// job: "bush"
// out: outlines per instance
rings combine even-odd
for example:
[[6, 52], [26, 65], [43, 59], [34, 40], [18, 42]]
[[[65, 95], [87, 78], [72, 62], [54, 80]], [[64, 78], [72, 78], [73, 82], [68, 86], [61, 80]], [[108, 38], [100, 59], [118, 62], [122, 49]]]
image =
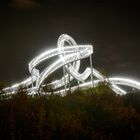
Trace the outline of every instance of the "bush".
[[138, 93], [129, 94], [122, 96], [117, 95], [109, 89], [107, 85], [101, 85], [94, 89], [81, 90], [77, 90], [70, 94], [70, 93], [63, 97], [60, 95], [50, 94], [52, 95], [42, 95], [28, 96], [24, 90], [20, 90], [14, 95], [8, 99], [4, 98], [0, 98], [0, 140], [19, 140], [32, 139], [36, 140], [65, 139], [77, 139], [110, 140], [121, 140], [123, 139], [132, 140], [130, 139], [137, 140], [140, 138], [140, 94]]

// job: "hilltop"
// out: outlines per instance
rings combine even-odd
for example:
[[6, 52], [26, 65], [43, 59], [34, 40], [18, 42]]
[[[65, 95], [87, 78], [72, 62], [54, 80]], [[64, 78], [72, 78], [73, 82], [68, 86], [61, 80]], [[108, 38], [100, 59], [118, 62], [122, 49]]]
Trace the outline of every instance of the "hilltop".
[[0, 97], [0, 139], [3, 140], [22, 140], [29, 139], [38, 140], [73, 139], [73, 140], [78, 139], [82, 140], [86, 139], [95, 140], [120, 140], [124, 139], [131, 140], [140, 140], [140, 93], [129, 93], [123, 96], [117, 95], [113, 92], [105, 85], [101, 85], [93, 89], [93, 88], [85, 90], [77, 90], [72, 93], [67, 93], [67, 95], [63, 97], [58, 94], [45, 95], [39, 94], [32, 96], [27, 95], [27, 93], [21, 89], [14, 95], [7, 100], [7, 97], [2, 95]]

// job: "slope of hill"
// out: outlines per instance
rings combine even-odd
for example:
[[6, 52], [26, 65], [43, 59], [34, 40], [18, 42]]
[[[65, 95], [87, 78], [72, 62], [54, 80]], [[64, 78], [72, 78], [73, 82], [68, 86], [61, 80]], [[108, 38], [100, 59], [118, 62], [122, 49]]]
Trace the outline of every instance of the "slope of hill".
[[0, 139], [3, 140], [9, 139], [10, 140], [20, 140], [31, 139], [35, 140], [66, 139], [73, 139], [108, 140], [125, 140], [123, 139], [132, 140], [140, 140], [140, 93], [130, 93], [123, 96], [117, 95], [113, 92], [105, 85], [100, 85], [94, 89], [78, 90], [72, 93], [69, 93], [65, 96], [50, 94], [52, 95], [42, 95], [28, 96], [21, 88], [17, 93], [7, 100], [7, 97], [0, 95]]

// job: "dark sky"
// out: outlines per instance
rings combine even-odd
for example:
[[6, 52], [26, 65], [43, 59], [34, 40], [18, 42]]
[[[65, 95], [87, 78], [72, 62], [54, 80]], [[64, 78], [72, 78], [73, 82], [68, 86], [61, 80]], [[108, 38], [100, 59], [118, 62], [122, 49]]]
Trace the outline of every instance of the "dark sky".
[[48, 48], [56, 47], [57, 39], [62, 33], [66, 33], [72, 36], [76, 40], [78, 44], [92, 44], [94, 47], [93, 63], [94, 67], [100, 69], [104, 69], [109, 76], [128, 76], [135, 79], [140, 79], [140, 24], [139, 5], [133, 1], [128, 3], [127, 1], [123, 1], [118, 2], [117, 0], [112, 2], [111, 0], [92, 0], [92, 2], [89, 0], [48, 0], [4, 0], [0, 2], [0, 82], [6, 82], [10, 83], [22, 80], [29, 76], [28, 68], [28, 64], [34, 57], [42, 52]]

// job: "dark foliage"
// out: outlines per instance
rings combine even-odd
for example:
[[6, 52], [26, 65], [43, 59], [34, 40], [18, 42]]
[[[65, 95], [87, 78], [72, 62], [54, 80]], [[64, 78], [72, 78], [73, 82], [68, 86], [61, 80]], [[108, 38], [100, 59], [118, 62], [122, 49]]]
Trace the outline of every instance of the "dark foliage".
[[19, 90], [17, 94], [13, 95], [12, 97], [2, 96], [0, 99], [0, 140], [50, 140], [56, 140], [60, 139], [65, 140], [65, 139], [82, 140], [86, 139], [91, 140], [140, 140], [140, 93], [133, 93], [122, 96], [117, 95], [111, 91], [106, 85], [101, 85], [94, 89], [80, 90], [75, 91], [74, 93], [70, 93], [65, 96], [51, 94], [51, 95], [41, 95], [28, 96], [24, 90]]

